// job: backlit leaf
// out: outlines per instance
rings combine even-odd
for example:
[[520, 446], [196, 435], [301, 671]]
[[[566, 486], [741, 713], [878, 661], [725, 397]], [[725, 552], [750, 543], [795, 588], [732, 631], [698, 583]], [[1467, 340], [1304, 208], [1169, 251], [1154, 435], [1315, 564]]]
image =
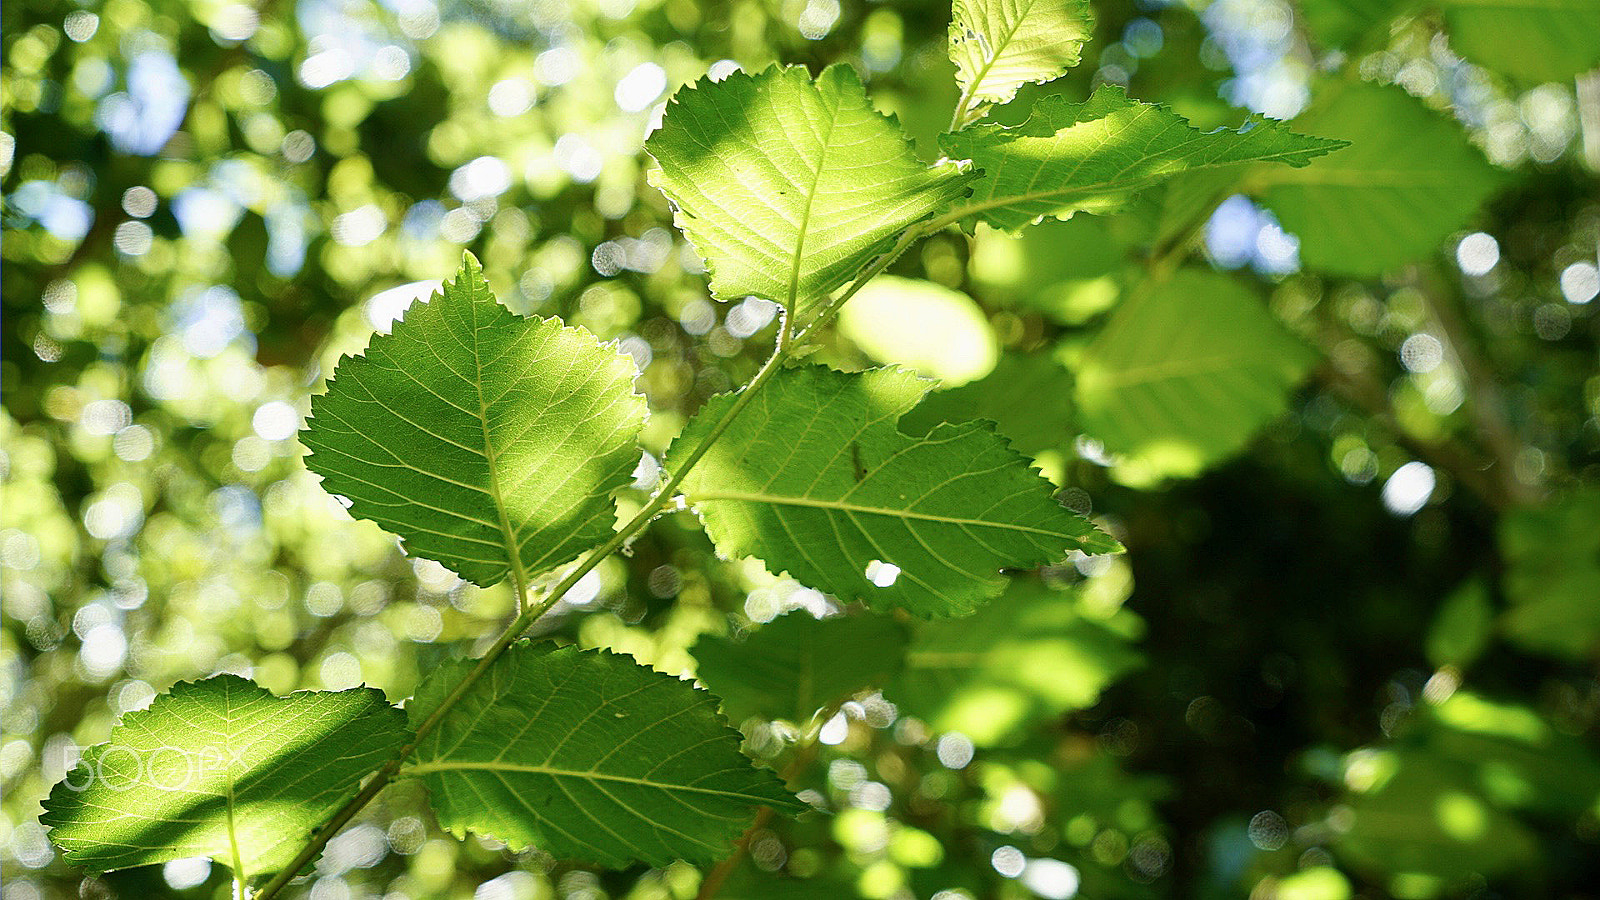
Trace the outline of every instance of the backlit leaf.
[[[493, 836], [517, 850], [534, 845], [555, 856], [619, 868], [636, 860], [661, 867], [676, 859], [711, 861], [727, 854], [760, 805], [791, 812], [804, 808], [770, 771], [757, 768], [739, 752], [741, 737], [717, 711], [717, 698], [686, 681], [651, 670], [620, 654], [523, 643], [510, 648], [449, 712], [418, 749], [406, 771], [428, 785], [440, 823], [459, 836], [471, 831]], [[440, 667], [423, 683], [407, 710], [414, 722], [429, 716], [472, 663], [460, 662]]]
[[403, 714], [373, 688], [334, 692], [297, 692], [281, 698], [235, 675], [220, 675], [197, 682], [177, 684], [145, 710], [128, 713], [112, 732], [110, 742], [90, 748], [45, 802], [42, 821], [69, 861], [97, 872], [191, 857], [209, 857], [230, 867], [238, 878], [249, 882], [272, 874], [293, 860], [308, 836], [357, 790], [362, 779], [390, 759], [407, 739]]
[[1080, 613], [1076, 592], [1053, 590], [1034, 581], [1020, 581], [969, 619], [918, 624], [899, 680], [885, 695], [907, 713], [923, 720], [936, 732], [959, 731], [981, 747], [1012, 741], [1041, 719], [1094, 705], [1104, 688], [1139, 665], [1141, 658], [1127, 637]]
[[1306, 169], [1266, 169], [1251, 178], [1257, 191], [1286, 229], [1300, 237], [1300, 257], [1308, 268], [1353, 276], [1376, 275], [1432, 252], [1446, 237], [1464, 225], [1502, 181], [1500, 175], [1467, 140], [1459, 126], [1396, 87], [1353, 83], [1340, 87], [1330, 101], [1305, 113], [1294, 124], [1311, 133], [1350, 140], [1351, 144]]
[[391, 334], [374, 337], [364, 354], [343, 359], [324, 394], [312, 399], [313, 416], [301, 439], [312, 451], [306, 465], [323, 477], [326, 490], [350, 499], [350, 511], [403, 537], [410, 554], [436, 560], [476, 584], [487, 587], [519, 568], [523, 579], [567, 561], [608, 537], [615, 525], [614, 491], [629, 482], [641, 455], [635, 439], [646, 415], [645, 400], [632, 390], [637, 371], [631, 360], [579, 329], [563, 327], [559, 320], [519, 317], [500, 305], [490, 292], [477, 261], [468, 256], [459, 275], [428, 302], [413, 304]]
[[1120, 208], [1137, 192], [1187, 171], [1260, 162], [1281, 162], [1298, 168], [1343, 143], [1296, 134], [1281, 122], [1258, 118], [1239, 130], [1199, 131], [1167, 107], [1129, 99], [1120, 87], [1105, 84], [1085, 103], [1072, 103], [1059, 96], [1044, 97], [1035, 106], [1028, 120], [1014, 127], [986, 123], [941, 138], [949, 157], [969, 160], [982, 172], [971, 197], [953, 211], [1013, 232], [1047, 215], [1065, 219], [1078, 211], [1107, 212]]
[[678, 92], [669, 103], [662, 124], [645, 145], [660, 167], [652, 179], [676, 207], [675, 221], [706, 260], [713, 294], [725, 301], [756, 294], [800, 311], [846, 282], [911, 225], [945, 208], [952, 200], [965, 195], [970, 177], [948, 164], [930, 168], [920, 162], [895, 122], [874, 110], [853, 68], [836, 64], [813, 80], [804, 68], [769, 69], [754, 76], [738, 72], [717, 83], [707, 78]]
[[[730, 556], [757, 556], [775, 573], [787, 571], [804, 584], [881, 609], [902, 608], [921, 616], [967, 614], [1005, 587], [1001, 568], [1026, 568], [1060, 560], [1068, 551], [1111, 552], [1119, 545], [1055, 501], [1052, 486], [985, 423], [940, 424], [918, 438], [898, 431], [895, 423], [918, 403], [931, 384], [903, 371], [883, 368], [850, 375], [815, 365], [784, 370], [761, 390], [681, 485], [720, 551]], [[734, 400], [731, 394], [711, 400], [668, 451], [669, 470]]]
[[1241, 448], [1262, 426], [1286, 407], [1289, 391], [1300, 381], [1315, 358], [1313, 352], [1276, 320], [1253, 293], [1225, 276], [1199, 270], [1184, 270], [1151, 291], [1128, 297], [1085, 351], [1077, 369], [1076, 397], [1081, 427], [1117, 458], [1119, 480], [1140, 485], [1171, 476], [1190, 476]]
[[970, 101], [968, 109], [1010, 101], [1023, 84], [1051, 81], [1078, 64], [1082, 45], [1093, 35], [1094, 15], [1087, 0], [954, 0], [949, 31], [949, 55], [957, 67], [957, 81]]

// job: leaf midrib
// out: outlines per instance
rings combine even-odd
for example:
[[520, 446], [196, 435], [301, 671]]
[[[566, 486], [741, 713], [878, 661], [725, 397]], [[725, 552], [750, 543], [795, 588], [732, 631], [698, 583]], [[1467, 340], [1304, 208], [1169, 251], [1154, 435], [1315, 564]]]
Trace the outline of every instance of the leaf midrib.
[[831, 113], [827, 126], [822, 136], [816, 165], [798, 225], [789, 281], [789, 309], [792, 315], [798, 311], [799, 299], [798, 295], [800, 276], [809, 224], [822, 174], [825, 168], [832, 135], [838, 123], [840, 106], [836, 101]]
[[[489, 493], [497, 515], [505, 554], [514, 579], [515, 602], [520, 610], [523, 600], [522, 593], [529, 580], [522, 564], [520, 549], [510, 522], [500, 483], [498, 452], [493, 442], [489, 424], [488, 404], [484, 395], [483, 368], [480, 351], [480, 331], [476, 298], [469, 296], [469, 306], [472, 310], [471, 339], [473, 358], [473, 382], [479, 410], [478, 417], [484, 445]], [[473, 289], [470, 281], [467, 287], [470, 293]]]
[[[957, 208], [935, 221], [937, 225], [949, 224], [972, 215], [1006, 207], [1046, 201], [1062, 203], [1079, 198], [1087, 198], [1118, 191], [1134, 190], [1168, 180], [1172, 173], [1156, 173], [1119, 180], [1099, 181], [1089, 185], [1058, 188], [994, 197]], [[1303, 150], [1293, 150], [1242, 160], [1202, 163], [1190, 166], [1182, 171], [1191, 172], [1237, 165], [1251, 165], [1258, 163], [1284, 161], [1307, 152]]]
[[843, 512], [879, 515], [895, 518], [980, 527], [1042, 535], [1054, 538], [1078, 539], [1075, 535], [1060, 531], [991, 520], [958, 517], [881, 507], [868, 506], [839, 501], [788, 495], [776, 495], [763, 492], [709, 491], [691, 494], [688, 499], [694, 503], [709, 501], [727, 501], [761, 503], [835, 510]]
[[567, 778], [628, 784], [667, 791], [692, 793], [751, 802], [768, 806], [774, 802], [772, 798], [743, 792], [722, 790], [607, 773], [590, 770], [581, 770], [545, 765], [512, 763], [501, 761], [434, 761], [407, 766], [401, 771], [412, 776], [449, 771], [468, 771], [545, 775], [554, 778]]

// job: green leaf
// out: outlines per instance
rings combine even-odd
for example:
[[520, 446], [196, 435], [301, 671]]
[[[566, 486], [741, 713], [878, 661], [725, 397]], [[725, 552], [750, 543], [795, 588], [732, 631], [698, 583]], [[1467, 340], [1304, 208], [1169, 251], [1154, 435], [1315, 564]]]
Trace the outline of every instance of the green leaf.
[[1296, 125], [1318, 135], [1349, 139], [1351, 144], [1306, 169], [1275, 169], [1252, 178], [1262, 200], [1274, 211], [1285, 229], [1299, 235], [1301, 259], [1308, 268], [1351, 276], [1372, 276], [1431, 253], [1448, 235], [1462, 227], [1503, 180], [1499, 172], [1470, 144], [1457, 124], [1430, 110], [1399, 88], [1353, 83], [1337, 89], [1329, 102], [1297, 118]]
[[1101, 622], [1085, 618], [1079, 611], [1076, 592], [1053, 590], [1034, 581], [1019, 580], [1003, 595], [968, 619], [920, 624], [914, 633], [900, 680], [885, 694], [908, 714], [921, 718], [936, 732], [961, 732], [979, 746], [993, 746], [1019, 739], [1028, 727], [1047, 718], [1093, 705], [1107, 686], [1140, 665], [1141, 658], [1128, 639]]
[[[1053, 500], [1053, 487], [985, 423], [941, 424], [919, 438], [899, 432], [894, 424], [920, 401], [930, 384], [901, 370], [879, 369], [850, 375], [814, 365], [783, 370], [765, 386], [685, 479], [682, 487], [721, 553], [757, 557], [774, 573], [787, 571], [804, 584], [884, 610], [902, 608], [920, 616], [967, 614], [1005, 587], [1001, 568], [1031, 567], [1060, 560], [1068, 551], [1111, 552], [1119, 545]], [[735, 398], [727, 394], [711, 400], [668, 451], [668, 470], [701, 440]]]
[[1417, 0], [1300, 0], [1301, 13], [1312, 33], [1320, 43], [1329, 48], [1340, 48], [1359, 43], [1362, 38], [1370, 33], [1379, 22], [1387, 22], [1417, 5]]
[[981, 418], [994, 422], [997, 430], [1018, 451], [1029, 457], [1070, 445], [1077, 432], [1072, 404], [1073, 376], [1049, 354], [1004, 353], [993, 372], [984, 379], [947, 390], [934, 391], [900, 421], [900, 427], [908, 433], [925, 433], [943, 422], [959, 423]]
[[677, 93], [669, 103], [660, 128], [645, 143], [660, 167], [652, 181], [674, 204], [676, 222], [707, 262], [713, 294], [724, 301], [757, 294], [800, 313], [857, 274], [870, 260], [890, 248], [905, 228], [938, 212], [966, 193], [970, 177], [948, 163], [931, 169], [920, 162], [895, 122], [874, 110], [854, 69], [836, 64], [813, 81], [804, 68], [769, 69], [755, 76], [737, 72], [719, 83], [704, 79]]
[[1388, 35], [1388, 29], [1377, 30], [1397, 17], [1436, 8], [1442, 15], [1451, 49], [1472, 62], [1525, 83], [1566, 81], [1600, 64], [1600, 4], [1588, 0], [1370, 0], [1303, 0], [1305, 15], [1314, 33], [1327, 46], [1340, 47], [1356, 43], [1366, 35]]
[[888, 683], [899, 670], [906, 637], [904, 629], [892, 620], [874, 616], [837, 616], [819, 620], [806, 612], [797, 610], [760, 627], [741, 642], [713, 635], [702, 636], [691, 650], [697, 661], [697, 678], [722, 699], [723, 710], [736, 722], [752, 716], [805, 723], [816, 713], [863, 690]]
[[1600, 63], [1600, 4], [1590, 0], [1440, 0], [1452, 49], [1470, 61], [1525, 82], [1564, 82], [1593, 68]]
[[645, 400], [632, 389], [637, 370], [630, 359], [601, 344], [587, 331], [563, 327], [557, 319], [521, 318], [500, 305], [491, 294], [477, 261], [468, 255], [457, 278], [426, 303], [413, 304], [391, 334], [374, 337], [363, 355], [344, 358], [324, 394], [312, 399], [312, 418], [301, 438], [311, 450], [307, 467], [323, 476], [326, 490], [350, 499], [350, 512], [403, 537], [409, 553], [438, 561], [477, 585], [489, 586], [517, 570], [522, 580], [569, 560], [604, 540], [615, 529], [614, 491], [628, 483], [641, 455], [635, 440], [646, 416]]
[[1241, 129], [1201, 132], [1167, 107], [1129, 99], [1120, 87], [1105, 84], [1085, 103], [1072, 103], [1056, 95], [1039, 100], [1026, 122], [1013, 127], [985, 123], [940, 139], [950, 158], [970, 159], [982, 172], [971, 198], [951, 213], [1014, 231], [1045, 217], [1067, 218], [1079, 211], [1103, 213], [1119, 209], [1138, 191], [1192, 170], [1260, 162], [1281, 162], [1298, 167], [1344, 143], [1294, 134], [1281, 122], [1257, 118]]
[[1498, 538], [1506, 566], [1503, 584], [1511, 606], [1500, 623], [1508, 639], [1528, 651], [1579, 661], [1592, 658], [1600, 646], [1600, 490], [1588, 489], [1541, 507], [1514, 510], [1502, 520]]
[[[840, 310], [836, 329], [875, 362], [905, 367], [946, 384], [963, 384], [987, 374], [995, 366], [999, 344], [984, 312], [969, 295], [930, 281], [881, 275], [869, 282]], [[911, 320], [918, 324], [915, 328], [902, 327]]]
[[281, 698], [236, 675], [221, 675], [196, 682], [177, 684], [144, 710], [128, 713], [112, 731], [110, 742], [90, 748], [44, 803], [43, 823], [51, 828], [50, 837], [71, 862], [98, 872], [198, 856], [210, 857], [229, 866], [245, 882], [269, 875], [291, 862], [308, 836], [357, 790], [362, 779], [395, 755], [407, 739], [403, 716], [374, 688], [335, 692], [297, 692]]
[[1116, 474], [1122, 482], [1142, 486], [1170, 476], [1190, 476], [1241, 448], [1256, 431], [1285, 408], [1290, 390], [1302, 379], [1315, 357], [1312, 351], [1276, 321], [1253, 293], [1226, 276], [1199, 270], [1181, 270], [1167, 282], [1125, 301], [1086, 350], [1078, 365], [1076, 395], [1081, 428], [1118, 458]]
[[1051, 81], [1079, 63], [1081, 46], [1093, 36], [1094, 16], [1088, 0], [954, 0], [949, 31], [949, 56], [957, 67], [957, 80], [969, 102], [963, 113], [992, 103], [1008, 103], [1023, 84]]
[[[523, 643], [511, 647], [445, 716], [418, 749], [405, 773], [421, 778], [430, 791], [440, 824], [460, 836], [471, 830], [498, 838], [518, 850], [534, 845], [555, 856], [620, 868], [635, 860], [661, 867], [678, 858], [705, 863], [727, 854], [759, 805], [790, 811], [805, 809], [770, 771], [756, 768], [739, 751], [741, 737], [717, 711], [717, 698], [686, 681], [651, 670], [620, 654]], [[473, 663], [459, 662], [440, 667], [422, 684], [407, 711], [415, 723], [430, 715]]]
[[1465, 583], [1446, 599], [1436, 614], [1427, 632], [1425, 648], [1428, 661], [1436, 667], [1451, 666], [1464, 669], [1480, 656], [1487, 645], [1491, 636], [1494, 615], [1487, 585], [1482, 580], [1474, 579]]

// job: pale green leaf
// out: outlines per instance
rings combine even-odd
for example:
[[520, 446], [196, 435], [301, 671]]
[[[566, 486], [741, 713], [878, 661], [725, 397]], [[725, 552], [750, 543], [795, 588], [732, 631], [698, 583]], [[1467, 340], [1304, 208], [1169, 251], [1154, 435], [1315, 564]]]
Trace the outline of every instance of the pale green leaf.
[[885, 695], [905, 712], [924, 720], [935, 732], [959, 731], [981, 747], [1011, 742], [1040, 720], [1093, 705], [1107, 686], [1138, 666], [1142, 660], [1129, 639], [1102, 622], [1081, 615], [1076, 591], [1053, 590], [1035, 581], [1018, 580], [1007, 592], [967, 619], [918, 624], [900, 678]]
[[[879, 369], [850, 375], [816, 365], [782, 371], [756, 395], [681, 485], [721, 553], [760, 558], [773, 573], [786, 571], [804, 584], [881, 609], [904, 609], [921, 616], [967, 614], [1004, 587], [1001, 568], [1027, 568], [1060, 560], [1070, 551], [1111, 552], [1118, 544], [1054, 501], [1053, 487], [985, 423], [937, 426], [921, 437], [897, 431], [896, 422], [915, 406], [931, 385], [901, 370]], [[734, 400], [731, 394], [711, 400], [668, 451], [668, 470], [701, 439]]]
[[875, 257], [890, 248], [905, 228], [938, 212], [966, 193], [970, 177], [948, 164], [930, 168], [920, 162], [895, 122], [874, 110], [853, 68], [836, 64], [813, 80], [804, 68], [769, 69], [754, 76], [736, 72], [721, 82], [704, 79], [678, 92], [669, 103], [660, 128], [645, 143], [660, 167], [652, 180], [675, 205], [675, 220], [706, 261], [713, 293], [723, 301], [756, 294], [801, 312], [847, 281]]
[[495, 301], [476, 261], [468, 256], [459, 275], [428, 302], [413, 304], [391, 334], [374, 337], [363, 355], [344, 358], [324, 394], [312, 399], [312, 417], [301, 439], [312, 451], [306, 465], [323, 477], [326, 490], [349, 499], [351, 512], [403, 537], [408, 553], [440, 562], [475, 584], [488, 587], [516, 569], [526, 578], [565, 562], [611, 535], [615, 525], [614, 491], [628, 483], [641, 455], [635, 439], [647, 413], [644, 399], [632, 389], [637, 372], [631, 360], [582, 330], [564, 327], [558, 320], [518, 317]]
[[[556, 857], [618, 867], [637, 861], [661, 867], [676, 859], [706, 862], [725, 856], [760, 805], [791, 811], [803, 809], [771, 771], [756, 768], [739, 750], [741, 737], [717, 711], [717, 698], [685, 681], [641, 666], [628, 657], [607, 652], [522, 643], [512, 647], [460, 699], [422, 743], [405, 771], [428, 785], [440, 824], [460, 836], [470, 831], [494, 837], [519, 850], [533, 845]], [[415, 723], [430, 715], [473, 663], [461, 662], [441, 666], [422, 684], [407, 711]]]
[[41, 822], [51, 828], [50, 837], [71, 862], [97, 872], [191, 857], [209, 857], [227, 865], [242, 881], [261, 879], [291, 862], [310, 834], [357, 790], [362, 779], [394, 756], [407, 739], [403, 714], [373, 688], [335, 692], [297, 692], [281, 698], [236, 675], [220, 675], [197, 682], [176, 684], [146, 709], [128, 713], [112, 731], [110, 742], [90, 748], [45, 802]]
[[[875, 362], [901, 366], [949, 385], [965, 384], [992, 371], [999, 353], [998, 342], [983, 310], [966, 294], [930, 281], [883, 275], [873, 279], [842, 308], [837, 321], [837, 330]], [[917, 322], [914, 328], [905, 327], [907, 322]]]
[[1072, 103], [1056, 95], [1040, 99], [1027, 121], [1014, 127], [986, 123], [940, 138], [947, 155], [970, 160], [982, 172], [971, 197], [949, 215], [981, 220], [1001, 229], [1017, 230], [1044, 217], [1066, 218], [1079, 211], [1106, 213], [1124, 206], [1136, 192], [1185, 172], [1250, 163], [1280, 162], [1300, 167], [1343, 143], [1295, 134], [1280, 122], [1258, 118], [1239, 130], [1199, 131], [1167, 107], [1129, 99], [1120, 87], [1105, 84], [1085, 103]]
[[1398, 88], [1356, 83], [1335, 88], [1330, 99], [1294, 122], [1311, 133], [1350, 140], [1351, 144], [1306, 169], [1261, 171], [1252, 180], [1263, 201], [1274, 211], [1285, 229], [1299, 236], [1301, 259], [1307, 268], [1354, 276], [1372, 276], [1431, 253], [1448, 235], [1462, 227], [1503, 180], [1500, 175], [1469, 142], [1459, 126]]
[[1051, 81], [1079, 63], [1081, 46], [1093, 36], [1094, 15], [1087, 0], [954, 0], [949, 31], [949, 55], [957, 67], [957, 80], [969, 102], [965, 112], [985, 105], [1010, 101], [1023, 84]]
[[804, 611], [794, 611], [761, 626], [741, 641], [710, 635], [701, 637], [693, 647], [698, 679], [722, 700], [723, 709], [736, 722], [753, 715], [805, 724], [814, 714], [867, 688], [884, 686], [899, 670], [906, 637], [904, 628], [892, 620], [875, 616], [836, 616], [820, 620]]
[[1128, 484], [1147, 484], [1168, 476], [1190, 476], [1241, 448], [1255, 432], [1285, 408], [1290, 390], [1303, 378], [1315, 354], [1278, 322], [1253, 293], [1226, 276], [1201, 270], [1181, 270], [1167, 282], [1128, 299], [1114, 314], [1078, 362], [1076, 395], [1081, 427], [1117, 458], [1117, 477]]

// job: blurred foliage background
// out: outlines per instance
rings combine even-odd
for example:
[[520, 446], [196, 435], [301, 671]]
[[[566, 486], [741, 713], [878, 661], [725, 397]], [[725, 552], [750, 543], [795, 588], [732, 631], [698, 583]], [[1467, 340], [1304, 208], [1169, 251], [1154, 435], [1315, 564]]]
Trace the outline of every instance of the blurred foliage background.
[[[1463, 1], [1104, 0], [1083, 66], [1017, 101], [1115, 83], [1211, 128], [1259, 111], [1357, 144], [1305, 170], [1186, 179], [1116, 215], [1042, 224], [1017, 242], [987, 231], [935, 235], [854, 302], [819, 357], [839, 367], [894, 361], [945, 380], [944, 415], [989, 417], [1130, 551], [1030, 576], [975, 619], [918, 626], [879, 684], [821, 723], [744, 718], [750, 753], [771, 757], [796, 730], [817, 729], [816, 755], [793, 782], [829, 814], [764, 825], [719, 895], [894, 898], [1237, 897], [1600, 897], [1600, 303], [1600, 76], [1600, 25], [1586, 3], [1529, 5], [1502, 18]], [[3, 693], [0, 849], [7, 899], [227, 895], [227, 874], [195, 860], [87, 879], [58, 860], [37, 820], [39, 799], [116, 719], [179, 680], [231, 670], [279, 691], [373, 684], [400, 699], [426, 670], [496, 632], [512, 606], [507, 589], [478, 590], [347, 515], [305, 470], [295, 435], [323, 376], [475, 251], [507, 306], [584, 325], [637, 360], [653, 414], [646, 444], [658, 456], [689, 412], [750, 375], [770, 348], [774, 307], [760, 300], [717, 305], [646, 172], [640, 144], [673, 89], [709, 71], [850, 61], [931, 158], [956, 94], [944, 48], [948, 5], [897, 0], [263, 0], [13, 0], [4, 5], [3, 190]], [[835, 601], [744, 562], [717, 560], [692, 520], [678, 514], [597, 570], [539, 627], [563, 640], [622, 650], [667, 672], [694, 673], [696, 642], [747, 633], [783, 614], [826, 613]], [[438, 831], [415, 790], [399, 786], [331, 844], [307, 889], [313, 898], [690, 898], [701, 880], [688, 866], [597, 873]], [[1295, 364], [1254, 377], [1297, 393], [1202, 414], [1115, 394], [1107, 371], [1196, 327], [1219, 343], [1282, 340]], [[1126, 342], [1102, 327], [1135, 291], [1166, 304]], [[1264, 302], [1282, 328], [1258, 335], [1242, 323]], [[1193, 249], [1195, 261], [1171, 280], [1151, 276]], [[633, 502], [654, 484], [647, 456]]]

